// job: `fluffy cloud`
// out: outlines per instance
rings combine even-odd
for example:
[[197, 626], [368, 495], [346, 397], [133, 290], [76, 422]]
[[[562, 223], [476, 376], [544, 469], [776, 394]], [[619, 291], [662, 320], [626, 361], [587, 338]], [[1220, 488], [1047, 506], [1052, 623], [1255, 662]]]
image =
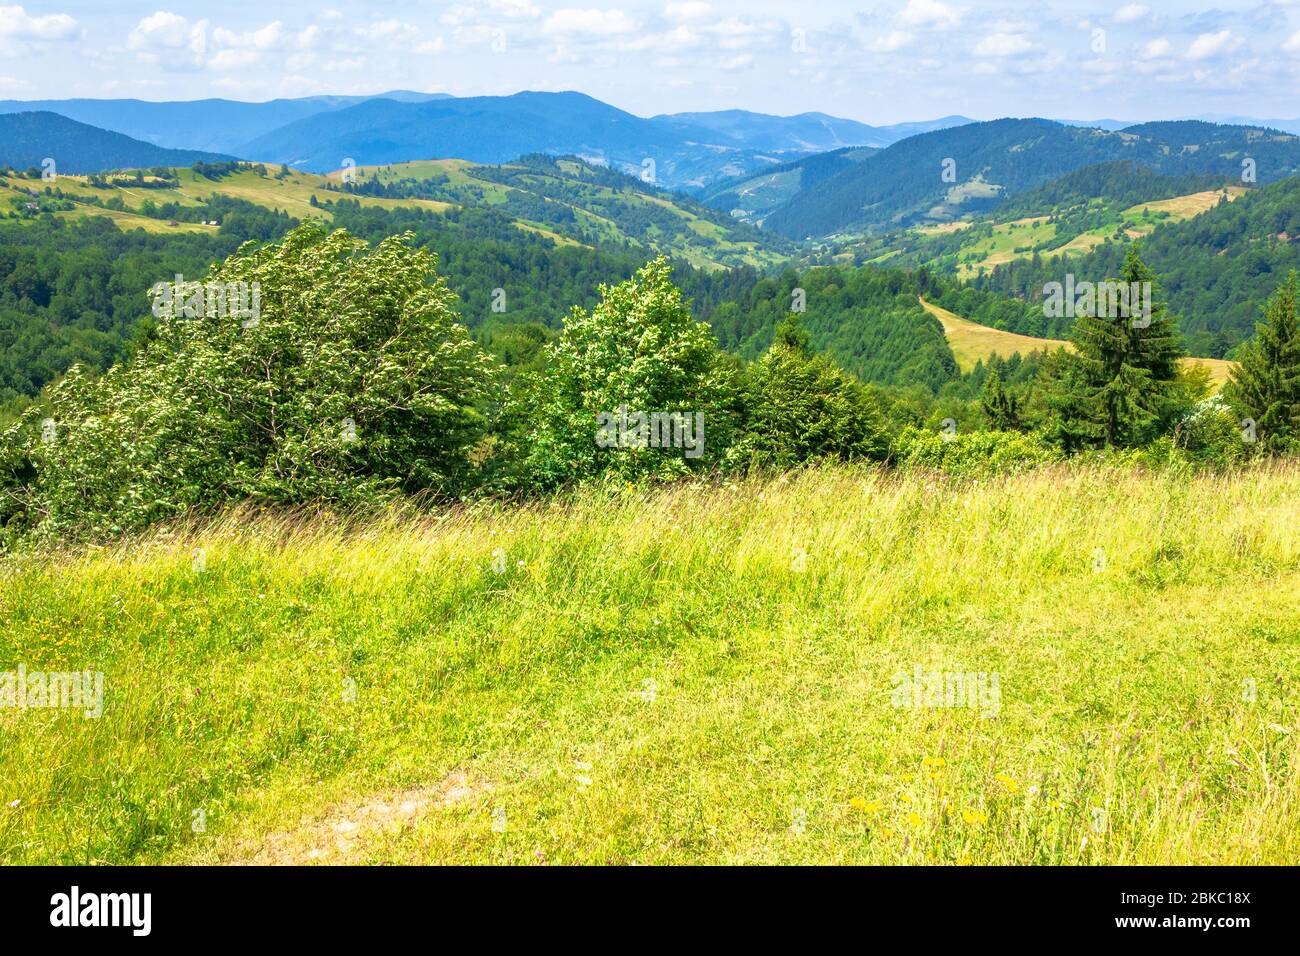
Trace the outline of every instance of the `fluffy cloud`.
[[140, 51], [174, 51], [187, 49], [192, 53], [201, 55], [206, 49], [208, 21], [202, 20], [192, 23], [186, 18], [167, 11], [160, 11], [140, 20], [128, 36], [127, 45], [129, 49]]
[[1189, 47], [1186, 55], [1187, 59], [1196, 61], [1214, 58], [1235, 51], [1245, 42], [1227, 29], [1223, 29], [1214, 33], [1203, 33], [1196, 37]]
[[1148, 60], [1162, 58], [1168, 56], [1172, 49], [1172, 45], [1167, 38], [1161, 37], [1150, 41], [1142, 46], [1139, 52], [1140, 58]]
[[255, 50], [268, 50], [274, 48], [282, 38], [283, 28], [280, 21], [274, 21], [258, 30], [240, 34], [226, 29], [218, 28], [213, 32], [213, 40], [215, 44], [225, 47], [240, 48]]
[[71, 39], [77, 35], [77, 22], [67, 14], [53, 14], [41, 16], [30, 16], [22, 6], [13, 5], [0, 7], [0, 36], [20, 40], [31, 40], [46, 41]]
[[665, 17], [672, 22], [686, 22], [703, 20], [712, 13], [712, 6], [708, 3], [697, 0], [686, 0], [686, 2], [674, 2], [668, 3], [665, 9]]
[[393, 45], [407, 45], [418, 42], [422, 38], [421, 30], [415, 25], [390, 18], [372, 23], [357, 30], [358, 35], [372, 42]]
[[1130, 3], [1116, 10], [1114, 16], [1114, 20], [1119, 23], [1128, 23], [1138, 21], [1150, 15], [1151, 11], [1149, 7], [1143, 4], [1137, 3]]
[[942, 27], [955, 26], [962, 18], [965, 11], [937, 0], [909, 0], [897, 17], [900, 23], [911, 26], [923, 26]]

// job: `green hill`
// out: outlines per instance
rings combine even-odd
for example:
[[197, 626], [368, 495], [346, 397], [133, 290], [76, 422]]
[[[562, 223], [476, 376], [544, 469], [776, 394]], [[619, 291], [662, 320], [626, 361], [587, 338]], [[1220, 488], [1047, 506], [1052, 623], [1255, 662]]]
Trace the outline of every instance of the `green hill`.
[[54, 161], [53, 172], [76, 174], [163, 165], [187, 165], [199, 161], [224, 161], [232, 157], [195, 150], [169, 149], [73, 120], [54, 112], [30, 112], [0, 113], [0, 166], [19, 170], [42, 169], [47, 158]]
[[794, 238], [838, 236], [885, 231], [918, 224], [943, 222], [991, 210], [1004, 200], [1085, 166], [1118, 161], [1132, 162], [1154, 172], [1172, 176], [1203, 175], [1243, 183], [1243, 174], [1251, 173], [1259, 183], [1272, 182], [1300, 172], [1300, 137], [1266, 129], [1195, 122], [1146, 124], [1117, 131], [1072, 127], [1041, 119], [1003, 119], [926, 133], [898, 142], [862, 162], [795, 194], [765, 218], [765, 227]]

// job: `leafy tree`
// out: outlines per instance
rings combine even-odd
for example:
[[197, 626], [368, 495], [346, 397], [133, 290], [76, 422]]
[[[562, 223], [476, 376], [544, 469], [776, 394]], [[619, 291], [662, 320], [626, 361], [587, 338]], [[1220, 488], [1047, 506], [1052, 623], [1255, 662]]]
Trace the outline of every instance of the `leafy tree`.
[[[516, 461], [514, 483], [543, 489], [608, 473], [626, 479], [675, 477], [718, 460], [732, 438], [737, 373], [734, 361], [722, 354], [708, 326], [694, 319], [679, 290], [670, 282], [671, 268], [663, 256], [642, 267], [629, 281], [600, 287], [600, 300], [589, 313], [575, 306], [558, 340], [549, 346], [546, 371], [520, 377], [520, 394], [508, 413], [508, 441]], [[679, 445], [654, 434], [643, 444], [637, 415], [680, 415], [698, 449], [688, 449], [685, 434]]]
[[729, 454], [729, 460], [786, 466], [827, 455], [845, 459], [866, 458], [884, 459], [889, 451], [883, 415], [875, 399], [861, 382], [838, 367], [828, 356], [811, 353], [809, 335], [793, 312], [777, 328], [770, 350], [747, 370], [744, 407], [745, 417], [742, 436]]
[[38, 526], [46, 535], [91, 536], [119, 533], [194, 507], [251, 498], [284, 504], [327, 498], [346, 503], [369, 503], [403, 491], [456, 492], [471, 472], [470, 452], [485, 430], [478, 406], [490, 392], [493, 365], [457, 320], [454, 295], [435, 273], [436, 259], [397, 236], [372, 249], [340, 230], [330, 235], [318, 224], [295, 229], [280, 244], [242, 251], [214, 268], [210, 282], [245, 284], [251, 311], [253, 288], [260, 289], [260, 310], [236, 315], [209, 299], [199, 317], [161, 319], [155, 336], [130, 358], [100, 377], [77, 365], [0, 438], [0, 522], [12, 531]]
[[1224, 389], [1224, 396], [1237, 414], [1254, 421], [1255, 436], [1261, 450], [1267, 453], [1278, 453], [1295, 447], [1300, 441], [1300, 329], [1297, 322], [1297, 273], [1293, 269], [1264, 308], [1264, 321], [1257, 324], [1255, 338], [1240, 349], [1239, 361]]

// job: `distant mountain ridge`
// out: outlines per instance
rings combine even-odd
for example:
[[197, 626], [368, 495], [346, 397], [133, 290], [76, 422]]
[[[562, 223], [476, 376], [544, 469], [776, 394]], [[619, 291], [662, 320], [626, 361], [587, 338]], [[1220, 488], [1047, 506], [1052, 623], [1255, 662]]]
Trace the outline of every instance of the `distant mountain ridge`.
[[1155, 172], [1171, 175], [1211, 175], [1226, 181], [1270, 182], [1300, 173], [1300, 137], [1275, 130], [1187, 121], [1145, 123], [1114, 131], [1068, 125], [1038, 118], [1018, 119], [1008, 118], [930, 132], [907, 138], [791, 196], [765, 218], [764, 226], [796, 239], [891, 229], [928, 222], [942, 222], [990, 209], [1003, 199], [1085, 166], [1121, 160], [1133, 161]]
[[877, 127], [817, 112], [784, 117], [738, 110], [639, 117], [580, 93], [526, 91], [509, 96], [457, 97], [399, 90], [372, 96], [320, 96], [252, 103], [221, 99], [158, 103], [136, 100], [0, 101], [0, 113], [47, 111], [161, 146], [209, 151], [320, 172], [337, 169], [346, 157], [364, 165], [450, 157], [497, 164], [525, 154], [578, 155], [677, 189], [702, 188], [715, 181], [764, 169], [810, 154], [844, 147], [885, 146], [916, 132], [970, 122], [966, 117], [950, 116], [931, 121]]
[[0, 114], [37, 111], [52, 112], [74, 120], [168, 148], [191, 149], [238, 155], [248, 141], [289, 123], [316, 114], [344, 108], [375, 98], [414, 102], [446, 97], [448, 94], [428, 94], [405, 91], [392, 91], [376, 96], [318, 96], [253, 103], [216, 98], [193, 101], [173, 101], [155, 102], [132, 99], [84, 99], [25, 101], [0, 101]]
[[657, 115], [651, 119], [689, 128], [704, 128], [729, 137], [735, 144], [753, 149], [777, 152], [802, 151], [824, 151], [850, 147], [884, 147], [913, 134], [974, 122], [967, 117], [951, 116], [929, 121], [878, 127], [817, 112], [810, 112], [789, 116], [777, 116], [736, 109], [712, 112], [693, 112]]
[[204, 151], [168, 149], [134, 139], [123, 134], [98, 128], [54, 113], [38, 112], [0, 114], [0, 163], [16, 169], [41, 168], [46, 158], [53, 159], [57, 173], [83, 174], [115, 169], [127, 169], [160, 166], [188, 166], [200, 161], [211, 162], [229, 161], [234, 157]]

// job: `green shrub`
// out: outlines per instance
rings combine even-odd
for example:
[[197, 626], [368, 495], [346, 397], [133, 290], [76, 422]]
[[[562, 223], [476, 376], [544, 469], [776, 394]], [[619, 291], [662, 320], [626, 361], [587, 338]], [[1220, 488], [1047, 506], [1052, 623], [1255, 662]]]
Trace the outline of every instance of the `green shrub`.
[[895, 438], [894, 449], [897, 462], [903, 468], [928, 468], [963, 477], [1015, 472], [1060, 459], [1062, 454], [1034, 433], [983, 431], [958, 432], [947, 436], [942, 432], [930, 431], [908, 426]]
[[746, 370], [743, 432], [727, 456], [730, 462], [786, 467], [815, 458], [832, 457], [843, 459], [885, 459], [889, 449], [882, 413], [874, 396], [860, 381], [837, 366], [829, 356], [811, 354], [807, 335], [792, 314], [778, 330], [775, 343], [765, 355]]
[[8, 536], [33, 528], [48, 536], [91, 537], [120, 533], [198, 506], [247, 499], [289, 504], [324, 498], [351, 504], [376, 502], [403, 491], [455, 492], [471, 473], [469, 452], [485, 430], [477, 406], [491, 390], [492, 364], [457, 320], [454, 295], [435, 273], [436, 259], [396, 236], [372, 248], [344, 233], [309, 224], [290, 233], [280, 244], [245, 249], [214, 268], [208, 281], [260, 289], [260, 313], [240, 315], [208, 303], [201, 315], [173, 318], [165, 307], [155, 335], [134, 356], [100, 376], [76, 366], [0, 438], [0, 522]]
[[[517, 395], [505, 412], [506, 454], [512, 462], [508, 483], [519, 488], [539, 490], [604, 476], [632, 481], [673, 479], [717, 463], [732, 442], [737, 410], [739, 367], [734, 359], [721, 353], [709, 326], [694, 319], [679, 290], [670, 282], [671, 268], [662, 256], [619, 285], [601, 287], [601, 300], [589, 314], [575, 306], [558, 340], [549, 346], [545, 371], [517, 378]], [[690, 442], [662, 444], [653, 437], [647, 445], [636, 440], [637, 415], [680, 415], [690, 432]]]

